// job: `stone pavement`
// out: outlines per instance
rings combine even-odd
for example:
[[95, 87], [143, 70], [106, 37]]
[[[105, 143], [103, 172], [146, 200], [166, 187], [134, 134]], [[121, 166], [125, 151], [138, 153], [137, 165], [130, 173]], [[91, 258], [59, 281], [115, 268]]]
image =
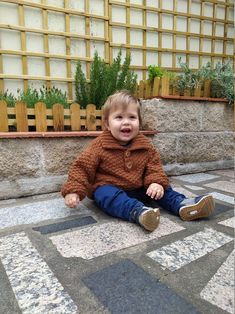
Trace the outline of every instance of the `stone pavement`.
[[210, 218], [189, 222], [185, 222], [165, 211], [161, 210], [161, 220], [159, 228], [150, 234], [136, 225], [107, 216], [98, 209], [91, 200], [85, 199], [77, 209], [66, 208], [59, 193], [25, 198], [0, 201], [0, 313], [5, 314], [30, 313], [54, 313], [60, 314], [85, 313], [158, 313], [162, 314], [177, 313], [212, 313], [234, 313], [234, 209], [234, 170], [219, 170], [203, 173], [171, 177], [171, 182], [175, 189], [190, 197], [210, 192], [216, 200], [216, 210]]

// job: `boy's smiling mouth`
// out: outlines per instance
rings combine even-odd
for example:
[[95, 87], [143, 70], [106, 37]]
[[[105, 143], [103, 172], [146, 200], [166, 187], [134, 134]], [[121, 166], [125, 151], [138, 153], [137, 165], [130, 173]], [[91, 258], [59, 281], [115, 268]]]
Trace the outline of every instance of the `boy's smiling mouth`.
[[131, 130], [130, 128], [125, 128], [121, 129], [121, 132], [127, 134], [128, 134], [132, 131]]

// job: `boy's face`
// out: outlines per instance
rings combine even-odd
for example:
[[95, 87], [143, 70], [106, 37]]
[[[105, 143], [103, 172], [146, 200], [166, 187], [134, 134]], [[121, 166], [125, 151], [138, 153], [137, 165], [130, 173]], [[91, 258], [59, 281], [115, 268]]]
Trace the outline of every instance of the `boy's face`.
[[136, 104], [135, 105], [134, 103], [129, 105], [127, 109], [121, 108], [121, 107], [111, 111], [110, 112], [107, 122], [107, 127], [109, 131], [110, 129], [112, 136], [118, 140], [120, 144], [125, 144], [132, 140], [139, 132], [139, 119], [138, 112]]

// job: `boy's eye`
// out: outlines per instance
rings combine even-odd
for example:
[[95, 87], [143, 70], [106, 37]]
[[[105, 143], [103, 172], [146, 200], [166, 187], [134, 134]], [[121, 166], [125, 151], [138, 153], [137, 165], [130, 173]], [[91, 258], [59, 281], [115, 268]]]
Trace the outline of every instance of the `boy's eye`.
[[133, 119], [137, 119], [137, 117], [136, 116], [132, 116], [129, 118]]
[[120, 115], [116, 116], [116, 119], [121, 119], [122, 117], [123, 116]]

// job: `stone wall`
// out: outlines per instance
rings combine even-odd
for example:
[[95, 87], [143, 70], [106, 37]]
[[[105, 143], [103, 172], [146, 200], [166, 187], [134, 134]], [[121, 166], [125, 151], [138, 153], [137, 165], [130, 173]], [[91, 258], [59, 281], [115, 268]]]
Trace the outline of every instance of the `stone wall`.
[[233, 143], [234, 114], [233, 109], [225, 103], [190, 101], [164, 100], [160, 99], [144, 100], [142, 104], [143, 129], [155, 129], [160, 132], [153, 139], [154, 144], [160, 151], [163, 163], [168, 174], [174, 175], [233, 167], [234, 148]]
[[[143, 129], [159, 130], [158, 134], [152, 137], [154, 145], [159, 149], [166, 172], [170, 175], [184, 174], [209, 170], [231, 168], [233, 164], [233, 109], [225, 103], [183, 101], [156, 99], [142, 101]], [[59, 191], [61, 185], [66, 178], [68, 168], [72, 161], [93, 138], [78, 137], [76, 138], [46, 138], [0, 139], [0, 199], [17, 197]]]

